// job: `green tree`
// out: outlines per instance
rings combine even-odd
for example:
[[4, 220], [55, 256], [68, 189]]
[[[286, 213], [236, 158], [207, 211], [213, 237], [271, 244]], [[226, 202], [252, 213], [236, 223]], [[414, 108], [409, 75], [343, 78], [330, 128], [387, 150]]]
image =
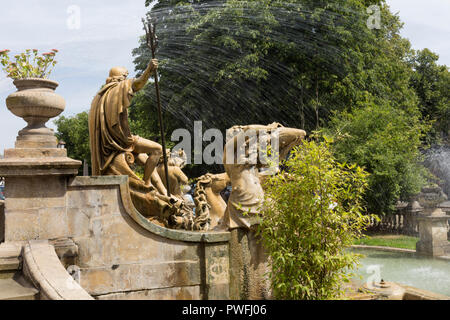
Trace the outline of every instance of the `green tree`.
[[450, 74], [447, 66], [437, 64], [439, 56], [428, 49], [424, 49], [416, 53], [413, 59], [412, 64], [414, 71], [411, 77], [410, 84], [415, 91], [419, 99], [419, 108], [422, 114], [423, 118], [435, 121], [432, 132], [430, 132], [429, 139], [430, 142], [437, 142], [441, 136], [448, 138], [450, 131]]
[[[161, 90], [165, 118], [172, 124], [192, 130], [193, 122], [202, 119], [205, 130], [212, 127], [221, 129], [224, 133], [227, 128], [237, 124], [280, 122], [286, 126], [300, 127], [310, 131], [325, 125], [333, 111], [349, 110], [359, 102], [369, 100], [373, 97], [404, 109], [415, 108], [417, 104], [413, 90], [409, 88], [410, 68], [404, 60], [410, 51], [409, 42], [399, 36], [401, 24], [397, 16], [392, 15], [383, 1], [337, 0], [330, 1], [302, 0], [207, 1], [203, 0], [191, 1], [161, 0], [152, 9], [150, 14], [158, 19], [157, 30], [159, 44], [157, 55], [160, 60]], [[366, 9], [369, 4], [379, 4], [383, 6], [383, 22], [381, 30], [370, 30], [366, 24], [368, 16]], [[133, 51], [137, 72], [143, 71], [150, 56], [142, 38], [140, 46]], [[153, 88], [148, 85], [145, 96], [152, 102]], [[153, 124], [144, 120], [141, 125], [150, 129]], [[143, 108], [145, 104], [136, 104], [135, 108]], [[218, 166], [211, 171], [224, 171]], [[155, 112], [150, 117], [157, 118]]]
[[363, 216], [363, 194], [367, 185], [366, 179], [367, 175], [360, 167], [341, 164], [335, 160], [326, 141], [318, 143], [305, 141], [301, 146], [294, 149], [292, 155], [285, 163], [288, 169], [285, 173], [270, 178], [265, 185], [265, 202], [263, 208], [263, 217], [259, 229], [262, 240], [271, 260], [272, 269], [269, 275], [272, 284], [274, 297], [278, 299], [335, 299], [342, 295], [342, 285], [352, 277], [351, 270], [357, 262], [359, 256], [346, 250], [361, 234], [368, 222], [368, 216]]
[[[67, 153], [70, 158], [82, 161], [87, 160], [89, 167], [91, 161], [90, 150], [88, 118], [88, 112], [83, 112], [75, 115], [76, 116], [68, 117], [62, 116], [54, 121], [57, 127], [56, 135], [59, 140], [63, 140], [66, 144]], [[80, 168], [80, 173], [82, 173], [82, 168]]]
[[[409, 87], [410, 67], [405, 61], [411, 52], [409, 42], [398, 34], [402, 24], [398, 17], [392, 14], [383, 1], [338, 0], [328, 1], [297, 0], [211, 1], [172, 1], [159, 1], [150, 13], [160, 20], [158, 29], [159, 45], [158, 56], [162, 61], [160, 70], [164, 106], [171, 115], [190, 129], [193, 120], [203, 120], [207, 125], [224, 130], [238, 123], [266, 123], [278, 121], [287, 126], [301, 127], [309, 131], [325, 124], [333, 110], [348, 110], [360, 101], [366, 101], [368, 95], [390, 102], [394, 106], [408, 108], [417, 104], [414, 93]], [[366, 9], [369, 4], [381, 4], [383, 21], [381, 30], [370, 30], [366, 24], [368, 16]], [[149, 53], [142, 42], [140, 47], [134, 50], [136, 69], [142, 72], [149, 57]]]
[[347, 163], [355, 163], [363, 167], [371, 174], [369, 178], [369, 187], [365, 195], [366, 202], [369, 212], [377, 214], [393, 213], [397, 199], [407, 200], [413, 195], [418, 193], [425, 182], [427, 175], [424, 167], [420, 164], [423, 159], [419, 149], [421, 145], [421, 139], [430, 127], [420, 121], [420, 113], [411, 114], [407, 111], [395, 108], [388, 104], [381, 105], [376, 103], [369, 103], [360, 107], [356, 107], [350, 112], [344, 112], [337, 114], [331, 119], [329, 128], [323, 131], [334, 138], [333, 149], [338, 160]]

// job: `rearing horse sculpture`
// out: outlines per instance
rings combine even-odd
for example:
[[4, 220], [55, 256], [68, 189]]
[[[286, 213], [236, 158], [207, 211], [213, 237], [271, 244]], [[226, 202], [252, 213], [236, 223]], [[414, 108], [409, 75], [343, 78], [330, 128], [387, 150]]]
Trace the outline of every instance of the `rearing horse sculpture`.
[[230, 185], [230, 179], [227, 173], [215, 174], [208, 173], [196, 179], [197, 183], [194, 193], [194, 199], [196, 207], [196, 216], [203, 215], [208, 209], [210, 221], [209, 229], [215, 229], [219, 224], [224, 215], [227, 205], [226, 203], [220, 194], [220, 192]]

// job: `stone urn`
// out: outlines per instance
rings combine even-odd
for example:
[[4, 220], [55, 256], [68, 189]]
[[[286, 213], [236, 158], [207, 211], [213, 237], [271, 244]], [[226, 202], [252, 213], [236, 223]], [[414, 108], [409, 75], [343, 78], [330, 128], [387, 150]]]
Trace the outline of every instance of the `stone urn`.
[[39, 78], [27, 78], [25, 79], [17, 79], [13, 82], [18, 90], [7, 97], [6, 102], [7, 108], [15, 115], [24, 119], [28, 124], [25, 128], [20, 131], [16, 140], [15, 148], [56, 148], [57, 144], [57, 140], [53, 131], [45, 126], [45, 123], [51, 118], [58, 116], [65, 108], [65, 102], [64, 98], [54, 92], [59, 83], [51, 80]]

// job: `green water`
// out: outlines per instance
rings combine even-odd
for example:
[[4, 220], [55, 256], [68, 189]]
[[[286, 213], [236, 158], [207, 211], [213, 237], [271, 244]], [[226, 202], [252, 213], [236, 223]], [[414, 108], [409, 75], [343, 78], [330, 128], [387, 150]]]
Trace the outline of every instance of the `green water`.
[[356, 273], [362, 277], [361, 281], [365, 282], [372, 280], [379, 281], [380, 278], [386, 281], [391, 281], [450, 296], [450, 261], [441, 260], [422, 257], [413, 254], [388, 252], [366, 249], [354, 249], [353, 251], [357, 253], [363, 254], [367, 257], [361, 259], [361, 264]]

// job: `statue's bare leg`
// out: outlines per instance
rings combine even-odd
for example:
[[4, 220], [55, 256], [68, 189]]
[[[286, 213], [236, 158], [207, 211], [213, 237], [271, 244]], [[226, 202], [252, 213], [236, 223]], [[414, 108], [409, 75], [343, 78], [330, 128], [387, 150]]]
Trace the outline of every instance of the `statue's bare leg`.
[[144, 164], [144, 180], [145, 184], [149, 186], [153, 179], [156, 184], [155, 186], [161, 193], [159, 184], [165, 189], [159, 176], [155, 170], [156, 167], [162, 154], [162, 149], [161, 145], [155, 142], [139, 137], [135, 145], [134, 149], [134, 153], [139, 154], [138, 158], [138, 162]]
[[[167, 192], [165, 187], [157, 171], [155, 169], [151, 175], [151, 182], [156, 189], [157, 189], [160, 194], [165, 195], [166, 195]], [[147, 154], [141, 153], [143, 154], [135, 155], [136, 163], [141, 166], [145, 167], [149, 157]], [[148, 180], [144, 182], [148, 185]]]

